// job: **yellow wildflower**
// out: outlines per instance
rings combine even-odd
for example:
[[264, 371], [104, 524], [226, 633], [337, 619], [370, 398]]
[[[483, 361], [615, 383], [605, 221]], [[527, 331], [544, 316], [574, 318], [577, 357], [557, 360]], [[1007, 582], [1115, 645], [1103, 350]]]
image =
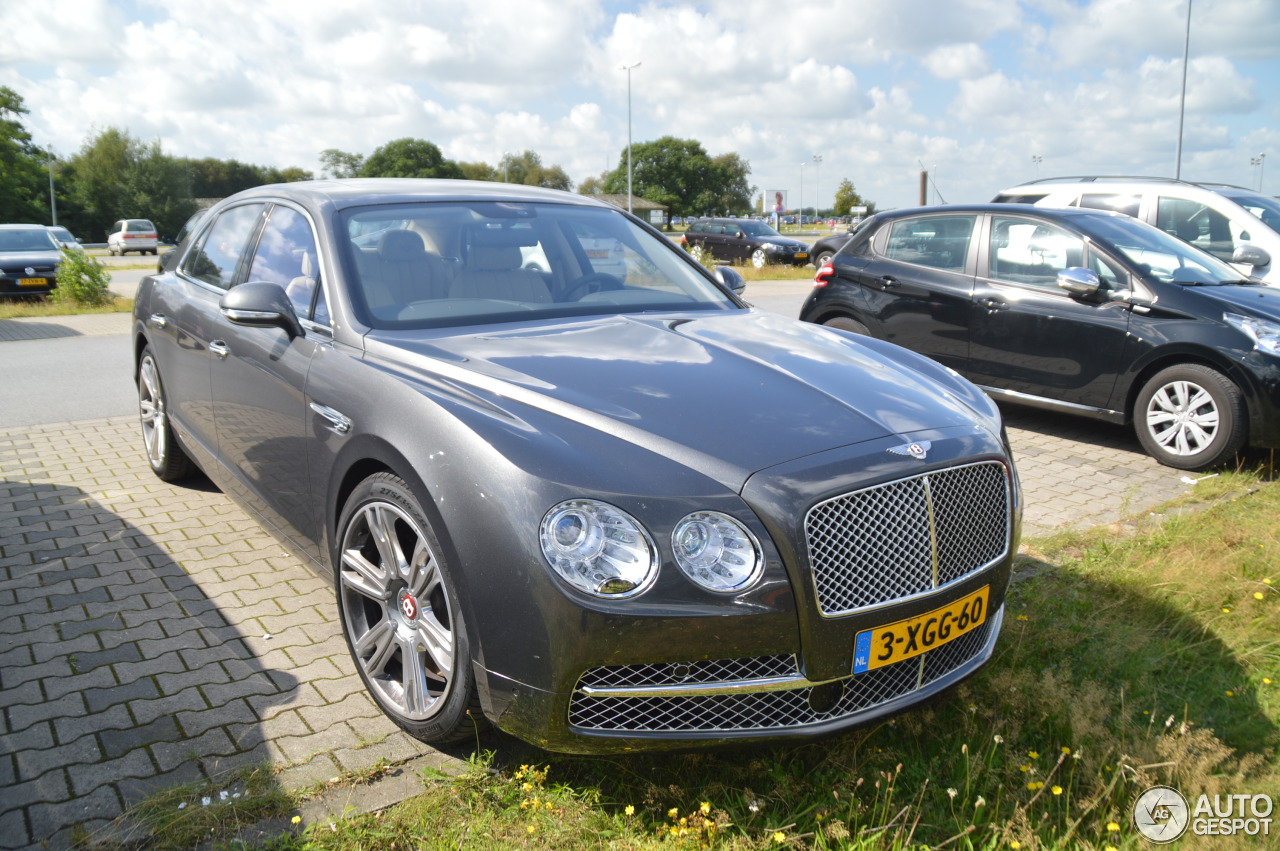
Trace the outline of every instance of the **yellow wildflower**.
[[1114, 822], [1109, 822], [1106, 827], [1107, 832], [1117, 832], [1121, 829], [1119, 824]]
[[1061, 748], [1061, 752], [1065, 755], [1071, 755], [1072, 751], [1070, 747], [1064, 746]]
[[627, 805], [624, 810], [624, 814], [627, 816], [633, 816], [635, 812], [635, 809], [633, 805]]
[[710, 814], [711, 809], [711, 804], [708, 802], [702, 802], [699, 807], [700, 811], [704, 815]]
[[1034, 760], [1039, 758], [1039, 753], [1035, 751], [1028, 752], [1028, 757]]
[[1016, 619], [1019, 621], [1028, 621], [1029, 619], [1027, 615], [1022, 614], [1018, 615]]
[[1253, 594], [1254, 598], [1258, 600], [1263, 600], [1266, 596], [1260, 591]]
[[295, 825], [299, 824], [302, 820], [300, 816], [295, 815], [291, 820], [291, 823]]
[[679, 812], [677, 808], [671, 808], [667, 813], [668, 818], [673, 819], [677, 819]]
[[1055, 785], [1051, 789], [1052, 794], [1056, 796], [1060, 796], [1063, 792], [1063, 787]]
[[1223, 607], [1222, 609], [1222, 613], [1227, 614], [1231, 612], [1231, 609], [1228, 607]]
[[1273, 683], [1272, 682], [1271, 678], [1267, 677], [1263, 677], [1261, 682], [1265, 685], [1270, 685]]
[[774, 833], [772, 838], [775, 844], [781, 844], [786, 841], [786, 837], [784, 833], [780, 831]]
[[1018, 840], [1013, 840], [1009, 843], [1011, 848], [1016, 850], [1021, 848], [1021, 844]]

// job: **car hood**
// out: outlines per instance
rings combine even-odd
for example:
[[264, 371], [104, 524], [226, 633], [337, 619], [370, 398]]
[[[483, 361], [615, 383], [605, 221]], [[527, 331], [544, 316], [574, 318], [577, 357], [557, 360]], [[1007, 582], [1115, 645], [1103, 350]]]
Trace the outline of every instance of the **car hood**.
[[[435, 332], [373, 332], [365, 340], [370, 358], [459, 384], [510, 411], [513, 402], [564, 416], [685, 463], [736, 489], [753, 472], [804, 456], [863, 441], [933, 429], [975, 426], [972, 385], [903, 350], [755, 310], [712, 314], [630, 315], [552, 322], [516, 328], [489, 327], [473, 334], [442, 336]], [[936, 370], [933, 376], [903, 365], [902, 360]]]
[[1225, 285], [1190, 287], [1186, 289], [1208, 299], [1221, 303], [1226, 309], [1243, 308], [1250, 312], [1275, 320], [1280, 320], [1280, 289], [1264, 285], [1251, 284], [1249, 285]]
[[0, 266], [6, 269], [21, 268], [25, 266], [46, 266], [59, 264], [61, 257], [61, 252], [51, 249], [47, 251], [28, 251], [0, 252]]

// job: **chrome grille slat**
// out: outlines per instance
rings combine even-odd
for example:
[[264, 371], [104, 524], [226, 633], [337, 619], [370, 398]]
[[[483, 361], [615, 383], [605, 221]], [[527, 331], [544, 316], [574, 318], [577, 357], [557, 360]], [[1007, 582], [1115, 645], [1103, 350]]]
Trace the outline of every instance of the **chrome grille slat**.
[[[809, 704], [812, 686], [780, 691], [656, 697], [600, 696], [574, 692], [569, 709], [569, 723], [579, 729], [629, 733], [732, 732], [779, 730], [842, 718], [909, 694], [919, 687], [919, 659], [910, 660], [840, 680], [845, 691], [831, 709], [820, 713]], [[964, 666], [980, 652], [988, 640], [991, 620], [977, 630], [925, 655], [925, 686]], [[653, 686], [670, 686], [688, 682], [654, 681], [651, 665], [635, 666], [612, 666], [587, 672], [579, 683], [608, 681]], [[777, 660], [792, 657], [764, 657], [756, 660], [721, 660], [720, 668], [753, 671], [775, 665]], [[635, 667], [634, 676], [618, 669]]]
[[644, 687], [715, 683], [788, 676], [798, 674], [798, 666], [793, 655], [737, 659], [704, 660], [636, 665], [605, 666], [589, 670], [579, 681], [578, 688], [597, 688]]
[[805, 526], [811, 569], [820, 611], [827, 617], [838, 616], [924, 594], [963, 578], [1000, 560], [1008, 551], [1010, 531], [1010, 481], [1003, 463], [986, 462], [935, 471], [835, 497], [816, 505], [806, 516]]

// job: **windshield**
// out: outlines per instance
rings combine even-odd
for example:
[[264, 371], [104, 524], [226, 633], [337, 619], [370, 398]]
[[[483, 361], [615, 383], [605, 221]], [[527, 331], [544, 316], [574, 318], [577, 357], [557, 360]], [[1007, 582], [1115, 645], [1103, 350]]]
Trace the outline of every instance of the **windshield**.
[[744, 220], [741, 224], [741, 228], [746, 235], [751, 237], [768, 236], [780, 236], [782, 235], [771, 226], [762, 222], [750, 220]]
[[478, 202], [443, 202], [356, 208], [342, 213], [340, 237], [354, 304], [363, 321], [375, 328], [408, 329], [528, 320], [544, 317], [640, 312], [738, 309], [735, 301], [683, 258], [673, 244], [632, 223], [625, 215], [608, 209], [548, 204]]
[[1241, 273], [1226, 263], [1156, 228], [1126, 216], [1100, 216], [1081, 223], [1082, 228], [1126, 257], [1144, 278], [1169, 283], [1200, 284], [1234, 283], [1242, 279]]
[[44, 228], [27, 228], [25, 229], [0, 229], [0, 252], [21, 252], [56, 251], [58, 247]]
[[1259, 219], [1274, 231], [1280, 232], [1280, 199], [1265, 196], [1251, 193], [1240, 193], [1229, 196], [1247, 211]]

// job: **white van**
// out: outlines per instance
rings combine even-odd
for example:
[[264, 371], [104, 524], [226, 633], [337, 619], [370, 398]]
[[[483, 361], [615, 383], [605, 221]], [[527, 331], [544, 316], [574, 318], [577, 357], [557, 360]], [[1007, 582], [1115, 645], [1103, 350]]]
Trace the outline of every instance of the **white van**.
[[1272, 258], [1280, 258], [1280, 200], [1226, 184], [1196, 184], [1168, 178], [1092, 177], [1050, 178], [1019, 185], [999, 193], [992, 201], [1052, 207], [1084, 207], [1121, 212], [1147, 222], [1232, 264], [1242, 272], [1262, 279], [1272, 286], [1280, 286], [1280, 263], [1273, 264]]

